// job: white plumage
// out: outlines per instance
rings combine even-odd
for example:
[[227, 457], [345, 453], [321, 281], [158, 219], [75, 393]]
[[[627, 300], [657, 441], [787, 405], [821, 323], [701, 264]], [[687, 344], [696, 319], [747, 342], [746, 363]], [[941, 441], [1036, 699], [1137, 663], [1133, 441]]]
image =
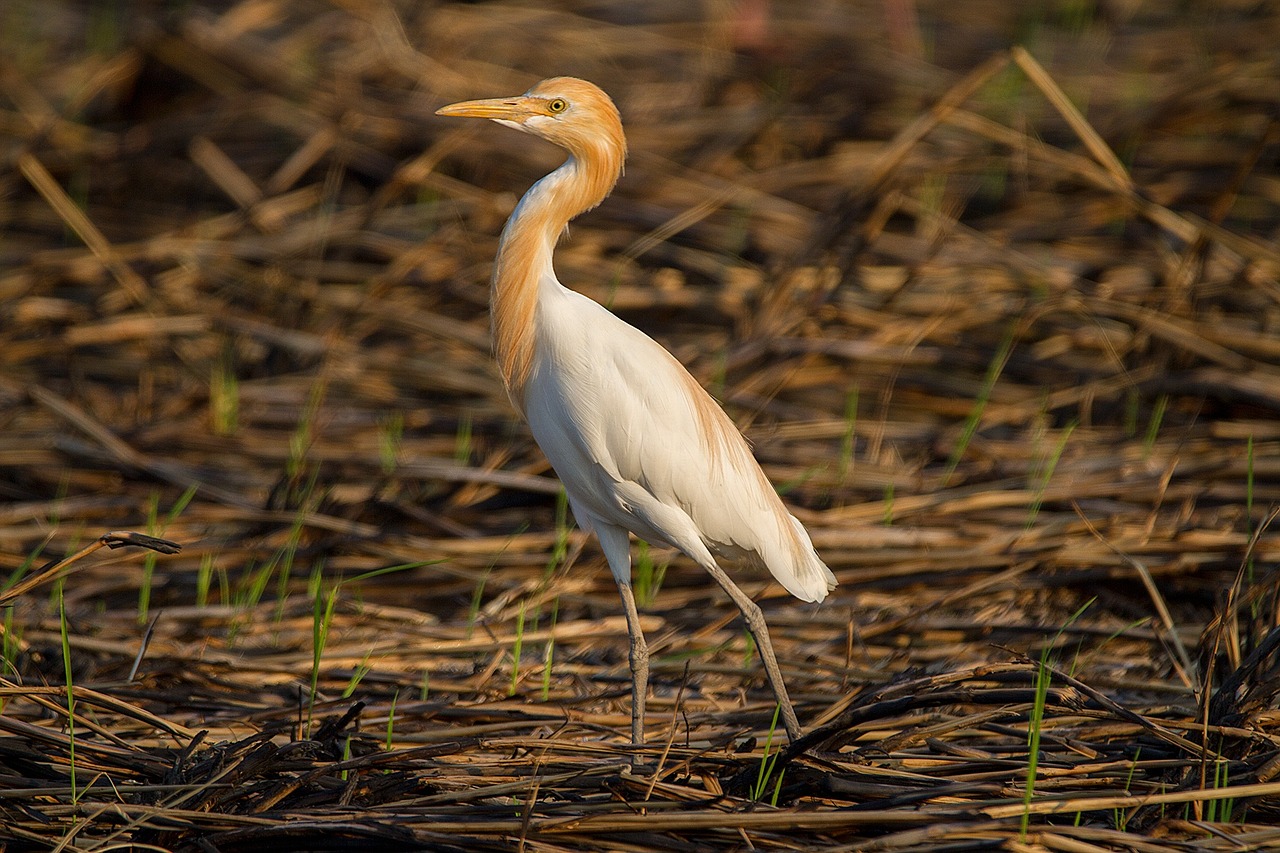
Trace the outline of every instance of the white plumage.
[[816, 553], [803, 526], [787, 511], [753, 457], [744, 438], [712, 398], [663, 347], [592, 300], [559, 284], [551, 264], [554, 245], [569, 219], [599, 203], [610, 192], [621, 171], [626, 148], [618, 113], [606, 94], [590, 83], [572, 78], [553, 78], [514, 98], [463, 102], [440, 109], [442, 115], [484, 117], [549, 139], [571, 152], [565, 164], [536, 184], [521, 201], [504, 230], [493, 278], [492, 307], [496, 358], [513, 403], [523, 412], [536, 440], [561, 479], [578, 523], [597, 535], [621, 594], [630, 629], [633, 682], [632, 739], [641, 743], [649, 658], [632, 594], [628, 532], [678, 548], [710, 573], [737, 604], [756, 640], [790, 738], [801, 735], [759, 608], [723, 573], [715, 558], [767, 568], [790, 593], [804, 601], [821, 602], [837, 581]]
[[[542, 286], [550, 291], [539, 298], [534, 365], [525, 390], [525, 413], [535, 438], [564, 483], [578, 521], [593, 531], [606, 524], [631, 531], [646, 541], [670, 543], [701, 563], [715, 555], [765, 566], [788, 591], [804, 601], [822, 601], [835, 580], [817, 556], [803, 527], [787, 512], [753, 458], [744, 439], [705, 391], [689, 381], [687, 371], [660, 345], [591, 300], [545, 277]], [[700, 415], [712, 420], [711, 428], [699, 421]]]

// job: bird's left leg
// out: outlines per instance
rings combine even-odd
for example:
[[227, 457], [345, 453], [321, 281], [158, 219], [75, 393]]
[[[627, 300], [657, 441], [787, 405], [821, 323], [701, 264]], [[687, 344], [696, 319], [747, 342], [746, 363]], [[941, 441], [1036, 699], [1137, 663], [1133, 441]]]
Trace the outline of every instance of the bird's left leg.
[[[631, 583], [629, 538], [626, 530], [597, 523], [596, 532], [618, 587], [624, 608], [630, 641], [629, 660], [632, 677], [632, 701], [631, 724], [633, 745], [640, 746], [645, 742], [644, 731], [645, 709], [649, 676], [649, 653], [642, 629]], [[638, 761], [639, 756], [637, 752], [633, 757], [633, 761]]]
[[646, 641], [640, 625], [639, 616], [632, 588], [629, 583], [618, 583], [619, 590], [626, 614], [630, 643], [629, 659], [632, 676], [632, 709], [631, 722], [633, 742], [637, 747], [645, 743], [644, 725], [645, 711], [649, 673], [649, 654]]
[[797, 741], [801, 736], [802, 732], [782, 676], [771, 641], [763, 614], [758, 605], [736, 585], [732, 579], [711, 559], [698, 561], [734, 601], [741, 613], [760, 653], [767, 677], [781, 711], [784, 726], [791, 742]]

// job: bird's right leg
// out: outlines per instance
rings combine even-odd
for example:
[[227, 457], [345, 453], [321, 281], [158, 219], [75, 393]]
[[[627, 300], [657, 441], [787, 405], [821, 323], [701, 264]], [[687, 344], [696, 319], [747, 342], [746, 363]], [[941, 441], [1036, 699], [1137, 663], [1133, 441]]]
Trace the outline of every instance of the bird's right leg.
[[[618, 587], [624, 608], [630, 642], [629, 661], [632, 678], [632, 699], [631, 724], [633, 745], [639, 746], [644, 743], [644, 723], [649, 671], [649, 653], [642, 629], [631, 583], [629, 539], [627, 531], [620, 528], [597, 524], [596, 533]], [[639, 762], [639, 753], [633, 754], [633, 762]]]

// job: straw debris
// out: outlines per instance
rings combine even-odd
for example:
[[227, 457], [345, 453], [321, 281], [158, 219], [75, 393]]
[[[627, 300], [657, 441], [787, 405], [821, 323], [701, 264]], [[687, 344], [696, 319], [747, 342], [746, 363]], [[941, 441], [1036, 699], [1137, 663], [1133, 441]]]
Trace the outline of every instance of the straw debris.
[[[1264, 4], [1057, 4], [1052, 10], [991, 3], [774, 4], [766, 24], [753, 4], [315, 4], [245, 0], [160, 8], [19, 1], [0, 10], [0, 830], [4, 850], [653, 849], [1215, 851], [1280, 848], [1280, 249], [1280, 13]], [[500, 227], [525, 186], [556, 164], [558, 153], [501, 129], [436, 121], [441, 102], [516, 92], [553, 73], [590, 77], [617, 98], [634, 152], [615, 195], [576, 224], [558, 256], [560, 277], [661, 339], [723, 401], [842, 584], [821, 608], [801, 606], [763, 576], [743, 579], [765, 610], [806, 736], [786, 744], [742, 625], [697, 568], [655, 547], [636, 564], [655, 594], [643, 617], [656, 664], [643, 766], [631, 769], [625, 624], [597, 547], [572, 525], [553, 474], [505, 399], [489, 356], [486, 282]]]

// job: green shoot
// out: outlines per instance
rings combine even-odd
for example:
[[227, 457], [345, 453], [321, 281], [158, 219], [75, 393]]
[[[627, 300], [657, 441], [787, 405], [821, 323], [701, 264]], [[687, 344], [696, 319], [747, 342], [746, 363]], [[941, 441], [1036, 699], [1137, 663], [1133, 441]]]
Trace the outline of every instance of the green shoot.
[[196, 579], [196, 607], [203, 609], [208, 605], [208, 595], [213, 573], [213, 553], [207, 553], [202, 556]]
[[942, 480], [942, 486], [947, 485], [976, 431], [995, 385], [1005, 366], [1012, 351], [1017, 323], [1011, 324], [990, 363], [983, 381], [982, 387], [967, 417], [960, 436], [950, 455]]
[[59, 578], [55, 586], [55, 594], [58, 603], [61, 647], [64, 667], [68, 723], [69, 775], [72, 804], [78, 802], [75, 745], [76, 747], [75, 715], [76, 705], [73, 686], [73, 675], [68, 625], [63, 584], [65, 579]]
[[1048, 661], [1050, 646], [1046, 646], [1042, 653], [1036, 672], [1034, 684], [1034, 697], [1028, 724], [1028, 759], [1023, 799], [1024, 810], [1021, 817], [1019, 839], [1026, 843], [1030, 814], [1030, 806], [1034, 793], [1038, 765], [1040, 737], [1050, 678]]
[[544, 650], [544, 664], [542, 676], [541, 695], [542, 701], [548, 701], [550, 688], [554, 656], [554, 631], [558, 618], [558, 609], [559, 601], [557, 597], [553, 602], [551, 618], [551, 633], [546, 642]]
[[[1222, 790], [1230, 787], [1229, 770], [1229, 762], [1224, 759], [1218, 763], [1218, 772], [1215, 776], [1215, 786], [1216, 790]], [[1221, 817], [1224, 822], [1232, 821], [1233, 815], [1235, 798], [1228, 797], [1221, 800]], [[1239, 820], [1244, 820], [1243, 813]]]
[[[1130, 792], [1133, 776], [1138, 766], [1141, 753], [1141, 745], [1135, 748], [1134, 757], [1130, 765], [1126, 779], [1124, 789], [1126, 793]], [[1114, 825], [1120, 831], [1126, 831], [1128, 816], [1125, 809], [1118, 807], [1114, 809]]]
[[891, 526], [894, 521], [894, 487], [893, 483], [887, 483], [884, 489], [882, 520], [883, 526]]
[[[764, 746], [756, 781], [751, 790], [753, 801], [760, 802], [764, 797], [768, 784], [772, 777], [779, 753], [771, 750], [772, 742], [776, 733], [780, 710], [780, 705], [776, 705]], [[778, 792], [776, 785], [772, 800], [776, 803]], [[781, 781], [779, 776], [778, 785]]]
[[1075, 611], [1058, 630], [1052, 641], [1043, 647], [1035, 676], [1033, 700], [1028, 722], [1028, 759], [1023, 799], [1024, 810], [1020, 822], [1020, 839], [1025, 842], [1029, 824], [1031, 802], [1033, 798], [1037, 774], [1041, 733], [1049, 686], [1051, 681], [1049, 660], [1051, 652], [1064, 632], [1081, 617], [1096, 599], [1092, 598]]
[[[247, 564], [238, 585], [235, 606], [247, 612], [258, 605], [273, 577], [277, 578], [278, 605], [276, 615], [277, 622], [283, 618], [286, 593], [297, 552], [300, 546], [311, 496], [319, 471], [313, 471], [301, 494], [303, 503], [296, 510], [286, 541], [260, 567], [251, 562]], [[281, 571], [277, 577], [277, 567]]]
[[[312, 715], [318, 692], [318, 683], [322, 658], [330, 631], [338, 598], [344, 586], [369, 580], [386, 574], [429, 565], [436, 561], [420, 561], [385, 567], [360, 574], [349, 579], [339, 580], [327, 593], [322, 595], [320, 569], [314, 567], [308, 585], [313, 601], [313, 657], [310, 678], [306, 730], [310, 732]], [[370, 668], [367, 656], [357, 669], [342, 697], [348, 698]]]
[[[66, 553], [72, 553], [78, 550], [83, 532], [83, 527], [79, 527], [69, 539], [66, 548]], [[61, 594], [61, 587], [55, 586], [50, 588], [50, 604], [55, 606]]]
[[63, 503], [67, 497], [70, 486], [69, 473], [60, 478], [54, 500], [51, 506], [48, 518], [48, 529], [54, 530], [61, 524], [61, 512], [63, 508]]
[[703, 658], [711, 658], [731, 651], [734, 644], [733, 639], [718, 644], [681, 649], [673, 651], [663, 656], [662, 660], [669, 663], [676, 663]]
[[384, 475], [390, 475], [396, 470], [399, 460], [404, 428], [404, 417], [402, 413], [396, 412], [382, 420], [380, 432], [379, 452], [381, 469]]
[[[0, 660], [3, 666], [3, 672], [7, 675], [14, 675], [18, 672], [16, 660], [21, 646], [19, 636], [15, 633], [16, 629], [13, 619], [14, 611], [13, 605], [4, 608], [2, 648], [0, 646]], [[0, 696], [0, 713], [3, 713], [4, 699]]]
[[213, 366], [210, 377], [209, 401], [211, 426], [215, 435], [225, 437], [234, 435], [238, 428], [239, 404], [238, 380], [231, 362], [231, 355], [227, 353], [224, 358]]
[[422, 675], [418, 701], [425, 702], [429, 699], [430, 691], [430, 671], [424, 668]]
[[1157, 399], [1143, 440], [1144, 454], [1144, 459], [1149, 457], [1156, 442], [1168, 402], [1168, 394], [1162, 394]]
[[313, 657], [310, 678], [306, 730], [310, 734], [312, 714], [317, 696], [321, 661], [331, 627], [338, 594], [341, 583], [334, 585], [327, 596], [316, 595], [313, 599]]
[[[322, 377], [313, 384], [305, 406], [289, 442], [289, 452], [285, 467], [285, 473], [290, 483], [296, 482], [304, 469], [307, 453], [312, 443], [314, 422], [326, 392], [326, 383]], [[290, 498], [296, 497], [291, 494]], [[309, 487], [307, 493], [311, 492]]]
[[460, 465], [469, 465], [473, 454], [473, 426], [470, 412], [463, 412], [459, 419], [456, 431], [455, 439], [454, 460]]
[[[139, 594], [137, 620], [139, 624], [145, 624], [148, 618], [153, 576], [157, 560], [157, 554], [149, 550], [143, 560], [143, 575], [139, 588]], [[158, 492], [152, 491], [148, 505], [146, 532], [150, 535], [159, 535], [159, 530], [157, 521], [159, 497]]]
[[[534, 597], [545, 590], [558, 569], [565, 564], [568, 554], [570, 537], [573, 527], [569, 517], [567, 494], [563, 487], [557, 492], [554, 524], [556, 536], [554, 543], [546, 564], [541, 582]], [[535, 605], [531, 613], [528, 614], [530, 631], [538, 631], [541, 615], [540, 605]], [[478, 608], [478, 599], [474, 603]]]
[[313, 565], [308, 580], [306, 592], [307, 597], [313, 600], [320, 595], [323, 582], [323, 574], [324, 562], [318, 559]]
[[341, 696], [344, 700], [350, 698], [354, 693], [365, 676], [372, 669], [369, 663], [370, 651], [364, 657], [358, 666], [354, 669], [351, 677]]
[[842, 486], [853, 464], [856, 435], [857, 411], [859, 397], [859, 388], [855, 385], [846, 396], [844, 411], [845, 430], [842, 436], [839, 456], [838, 471], [839, 482]]
[[778, 773], [770, 801], [770, 805], [775, 808], [777, 807], [781, 789], [781, 787], [785, 774], [785, 767]]
[[186, 489], [179, 497], [167, 514], [161, 532], [168, 528], [185, 510], [195, 496], [199, 488], [199, 484], [193, 484]]
[[396, 708], [401, 691], [397, 689], [391, 700], [389, 708], [385, 740], [385, 747], [388, 752], [393, 749], [393, 737]]
[[525, 605], [522, 601], [517, 615], [516, 632], [512, 652], [513, 659], [511, 677], [508, 692], [508, 696], [516, 694], [520, 672], [520, 663], [524, 638], [525, 616]]
[[568, 502], [566, 490], [562, 486], [556, 497], [555, 516], [555, 523], [556, 539], [544, 573], [544, 579], [550, 578], [563, 563], [568, 553], [569, 537], [572, 529], [568, 519]]
[[657, 564], [652, 556], [649, 543], [638, 539], [637, 554], [635, 565], [634, 590], [639, 607], [652, 607], [665, 578], [665, 574], [669, 565], [669, 559]]
[[245, 611], [251, 610], [259, 602], [273, 571], [274, 562], [270, 561], [259, 567], [254, 560], [249, 560], [246, 564], [241, 577], [237, 583], [234, 604], [238, 609]]
[[727, 381], [728, 355], [727, 349], [721, 349], [716, 357], [713, 371], [708, 381], [708, 389], [715, 399], [720, 400], [724, 398]]
[[[155, 536], [162, 535], [165, 531], [189, 505], [200, 487], [196, 484], [186, 489], [170, 509], [162, 524], [158, 519], [159, 494], [152, 491], [148, 507], [148, 515], [146, 528], [147, 534]], [[158, 557], [155, 552], [148, 551], [144, 558], [142, 581], [139, 588], [138, 623], [145, 624], [148, 619], [154, 572]]]
[[[283, 547], [268, 565], [277, 564], [280, 568], [276, 583], [276, 622], [278, 623], [284, 619], [289, 584], [296, 556], [301, 544], [302, 536], [305, 526], [307, 512], [305, 508], [300, 506], [295, 513], [288, 537]], [[261, 574], [262, 585], [257, 590], [257, 595], [260, 596], [271, 573], [270, 569]], [[319, 558], [316, 562], [323, 562]]]
[[231, 585], [231, 581], [225, 566], [219, 566], [217, 570], [219, 584], [220, 602], [226, 604], [232, 600]]
[[1123, 424], [1126, 438], [1134, 438], [1137, 433], [1141, 399], [1137, 389], [1131, 387], [1126, 390]]
[[1044, 495], [1058, 463], [1072, 433], [1077, 425], [1074, 420], [1064, 429], [1058, 442], [1049, 456], [1041, 465], [1041, 470], [1038, 475], [1035, 496], [1028, 511], [1028, 517], [1024, 526], [1024, 530], [1031, 529], [1042, 506]]
[[474, 628], [478, 621], [483, 595], [487, 580], [493, 569], [493, 564], [490, 564], [479, 578], [474, 589], [468, 612], [467, 630], [466, 639], [472, 639]]
[[[1234, 798], [1224, 798], [1220, 800], [1209, 800], [1206, 805], [1206, 813], [1205, 818], [1208, 823], [1227, 822], [1231, 820], [1234, 804]], [[1214, 790], [1221, 790], [1229, 787], [1229, 762], [1225, 759], [1220, 758], [1214, 761], [1214, 771], [1213, 786]]]
[[619, 288], [623, 282], [623, 269], [626, 262], [624, 258], [620, 258], [615, 264], [611, 274], [605, 296], [601, 301], [602, 305], [611, 310]]

